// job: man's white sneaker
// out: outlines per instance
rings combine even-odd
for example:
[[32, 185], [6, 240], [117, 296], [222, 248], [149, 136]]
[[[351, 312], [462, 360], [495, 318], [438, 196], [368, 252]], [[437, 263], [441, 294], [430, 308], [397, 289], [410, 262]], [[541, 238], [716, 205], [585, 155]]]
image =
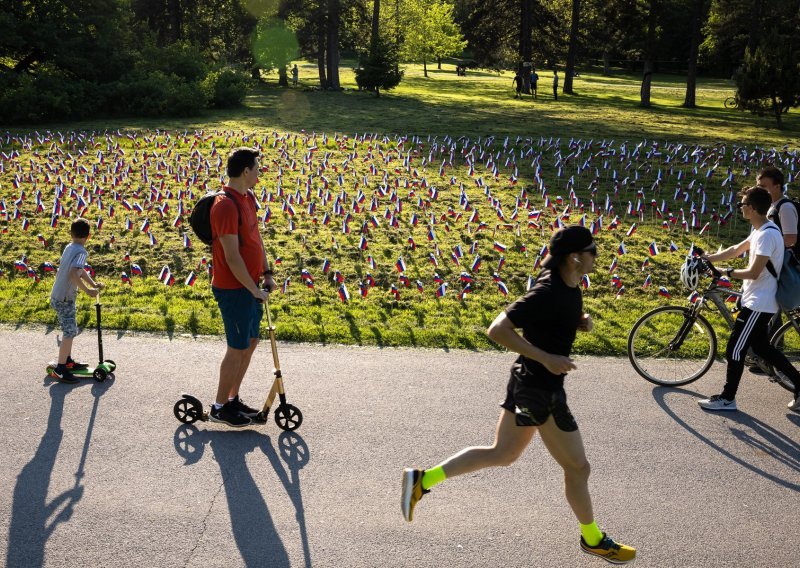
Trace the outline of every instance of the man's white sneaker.
[[723, 410], [733, 411], [737, 410], [736, 401], [734, 400], [728, 400], [719, 395], [714, 395], [707, 399], [698, 400], [699, 406], [705, 409], [718, 411]]

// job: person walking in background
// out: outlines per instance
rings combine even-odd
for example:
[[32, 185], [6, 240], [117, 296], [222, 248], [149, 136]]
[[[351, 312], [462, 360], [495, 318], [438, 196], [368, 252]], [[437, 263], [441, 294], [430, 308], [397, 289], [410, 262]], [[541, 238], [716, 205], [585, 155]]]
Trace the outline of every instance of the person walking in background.
[[523, 80], [521, 75], [519, 71], [517, 71], [514, 76], [512, 84], [514, 85], [515, 89], [515, 98], [521, 98], [521, 95], [523, 87]]
[[538, 81], [539, 77], [534, 68], [532, 67], [531, 71], [530, 78], [531, 91], [534, 98], [537, 98], [537, 93]]
[[[577, 367], [569, 356], [577, 331], [592, 331], [592, 319], [582, 310], [582, 293], [579, 285], [584, 275], [592, 271], [598, 251], [589, 228], [571, 225], [554, 233], [550, 241], [549, 252], [543, 263], [544, 268], [533, 288], [498, 315], [488, 329], [488, 335], [494, 341], [519, 355], [513, 366], [492, 447], [468, 447], [431, 469], [408, 468], [403, 471], [401, 508], [406, 521], [412, 521], [415, 505], [436, 485], [448, 479], [489, 467], [511, 465], [522, 453], [538, 432], [547, 450], [563, 469], [566, 498], [579, 522], [581, 535], [579, 544], [582, 551], [618, 564], [633, 561], [637, 552], [634, 548], [616, 542], [599, 529], [595, 519], [588, 484], [590, 468], [577, 424], [567, 404], [564, 382], [567, 373]], [[512, 509], [516, 504], [512, 495], [510, 505]], [[515, 330], [522, 328], [522, 336]], [[529, 511], [536, 507], [525, 507]]]
[[292, 80], [293, 86], [297, 86], [298, 82], [298, 77], [299, 73], [297, 65], [295, 63], [291, 71], [292, 75]]
[[558, 96], [559, 77], [558, 75], [557, 68], [554, 68], [553, 75], [553, 92], [554, 100], [556, 100], [557, 102]]

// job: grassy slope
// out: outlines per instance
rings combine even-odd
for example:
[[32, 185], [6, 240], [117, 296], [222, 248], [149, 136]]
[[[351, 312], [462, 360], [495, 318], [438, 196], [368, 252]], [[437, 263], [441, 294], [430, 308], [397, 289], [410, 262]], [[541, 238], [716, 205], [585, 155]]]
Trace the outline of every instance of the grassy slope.
[[[709, 144], [796, 145], [798, 120], [792, 114], [786, 122], [791, 130], [775, 131], [769, 120], [722, 109], [722, 100], [732, 92], [729, 81], [700, 81], [697, 110], [681, 109], [682, 85], [674, 78], [658, 78], [654, 84], [654, 110], [637, 108], [638, 86], [630, 77], [584, 76], [576, 80], [577, 96], [551, 100], [548, 75], [541, 73], [539, 100], [513, 100], [510, 75], [474, 72], [464, 79], [449, 71], [429, 71], [430, 78], [422, 78], [420, 68], [411, 66], [400, 88], [378, 99], [360, 92], [329, 93], [261, 88], [248, 98], [246, 108], [183, 121], [117, 121], [49, 126], [54, 130], [140, 128], [227, 130], [215, 139], [221, 149], [241, 141], [242, 132], [301, 131], [360, 133], [367, 132], [481, 136], [516, 137], [561, 137], [563, 151], [570, 136], [639, 143], [643, 138]], [[435, 299], [425, 222], [412, 230], [406, 223], [411, 209], [405, 209], [401, 230], [389, 231], [381, 215], [387, 203], [383, 200], [377, 213], [382, 225], [370, 235], [370, 250], [379, 266], [373, 273], [379, 284], [365, 301], [358, 298], [357, 282], [369, 270], [356, 250], [363, 213], [352, 224], [352, 235], [342, 235], [338, 217], [327, 229], [298, 218], [296, 232], [288, 233], [279, 202], [270, 204], [274, 216], [266, 232], [272, 256], [283, 256], [279, 278], [292, 277], [288, 295], [276, 297], [274, 308], [281, 337], [313, 341], [479, 348], [489, 346], [482, 331], [506, 302], [489, 277], [501, 255], [492, 250], [493, 239], [509, 245], [502, 276], [513, 296], [520, 294], [547, 233], [522, 231], [521, 237], [485, 231], [474, 237], [463, 233], [463, 221], [446, 234], [442, 225], [435, 226], [443, 257], [439, 272], [451, 285], [447, 298]], [[152, 249], [138, 227], [143, 217], [132, 216], [134, 231], [121, 231], [125, 212], [120, 209], [92, 241], [90, 260], [111, 286], [105, 298], [109, 327], [217, 333], [222, 327], [204, 275], [193, 289], [181, 283], [206, 252], [201, 247], [186, 251], [180, 244], [180, 231], [170, 227], [175, 203], [164, 222], [149, 214], [159, 245]], [[577, 349], [587, 353], [621, 353], [630, 324], [645, 310], [667, 301], [656, 294], [659, 285], [668, 286], [681, 301], [676, 275], [681, 256], [662, 252], [645, 272], [640, 269], [649, 242], [656, 239], [663, 252], [672, 240], [684, 251], [693, 240], [709, 247], [740, 236], [745, 227], [732, 224], [705, 238], [675, 230], [666, 235], [649, 213], [636, 235], [624, 237], [630, 218], [615, 233], [600, 233], [602, 253], [585, 300], [597, 320], [597, 333], [579, 338]], [[31, 265], [57, 261], [65, 240], [65, 222], [55, 232], [49, 229], [46, 218], [33, 216], [32, 188], [23, 207], [33, 226], [24, 234], [13, 219], [0, 239], [1, 263], [9, 278], [2, 279], [3, 321], [55, 321], [46, 304], [50, 281], [36, 283], [13, 275], [12, 261], [27, 253]], [[493, 228], [496, 218], [460, 160], [443, 181], [432, 167], [424, 175], [443, 192], [434, 209], [439, 217], [450, 205], [458, 212], [458, 194], [446, 183], [453, 174], [463, 183], [482, 216]], [[455, 299], [461, 269], [447, 259], [455, 243], [466, 249], [475, 237], [485, 261], [474, 294], [462, 303]], [[388, 294], [389, 285], [398, 281], [392, 263], [403, 253], [411, 280], [422, 279], [427, 288], [423, 299], [412, 289], [403, 290], [399, 303]], [[318, 269], [325, 256], [342, 272], [353, 300], [347, 306], [338, 301], [335, 287]], [[508, 185], [508, 171], [502, 167], [499, 181], [491, 181], [481, 166], [480, 171], [509, 214], [520, 188]], [[616, 301], [607, 268], [621, 239], [630, 253], [619, 259], [618, 273], [629, 292]], [[543, 171], [552, 195], [566, 195], [566, 176], [557, 178], [550, 151], [543, 154]], [[146, 280], [136, 279], [133, 289], [119, 285], [119, 273], [130, 268], [121, 258], [124, 251], [145, 269]], [[639, 163], [642, 189], [648, 189], [662, 162]], [[0, 193], [11, 206], [20, 193], [10, 186], [10, 172], [0, 177]], [[155, 279], [163, 264], [169, 264], [179, 282], [167, 289]], [[575, 190], [585, 203], [593, 173], [577, 174]], [[315, 292], [302, 287], [298, 272], [307, 267], [317, 279]], [[330, 140], [331, 163], [341, 163], [351, 146], [338, 150]], [[90, 324], [93, 316], [88, 299], [81, 300], [81, 323]], [[708, 185], [710, 205], [718, 203], [720, 176]], [[23, 150], [21, 163], [42, 162], [48, 151], [43, 147], [38, 158]], [[520, 161], [521, 183], [530, 188], [532, 170]], [[270, 192], [275, 189], [276, 166], [261, 179]], [[631, 189], [620, 193], [616, 210], [637, 196]], [[670, 199], [676, 181], [672, 178], [657, 197]], [[403, 250], [410, 233], [419, 246], [415, 254]], [[648, 291], [640, 288], [646, 273], [652, 274], [654, 285]], [[599, 197], [610, 191], [608, 172], [604, 172]], [[301, 67], [301, 81], [313, 78], [313, 66]], [[174, 151], [188, 157], [190, 144], [178, 143]], [[52, 204], [52, 187], [41, 187], [47, 203]], [[37, 232], [47, 237], [47, 248], [36, 245]], [[352, 86], [352, 72], [343, 70], [343, 84]], [[540, 209], [542, 200], [531, 190], [532, 203]], [[95, 156], [89, 152], [83, 163], [96, 164]], [[287, 147], [301, 159], [304, 148]], [[294, 191], [294, 175], [283, 184]], [[361, 177], [367, 165], [355, 160]], [[113, 247], [107, 243], [112, 231], [117, 241]], [[336, 238], [339, 250], [330, 249], [331, 238]], [[269, 159], [280, 159], [275, 151], [268, 150]], [[199, 147], [208, 156], [209, 141]], [[422, 170], [419, 160], [426, 150], [412, 164]], [[515, 249], [524, 243], [528, 254]], [[154, 143], [139, 148], [153, 151]], [[388, 170], [394, 178], [395, 161]], [[90, 220], [99, 214], [90, 208]]]

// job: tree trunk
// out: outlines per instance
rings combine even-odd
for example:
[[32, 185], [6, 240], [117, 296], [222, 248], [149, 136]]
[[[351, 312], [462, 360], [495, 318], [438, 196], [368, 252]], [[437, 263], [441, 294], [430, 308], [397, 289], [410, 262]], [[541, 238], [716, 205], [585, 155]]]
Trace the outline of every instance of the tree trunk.
[[520, 61], [518, 67], [518, 71], [522, 80], [522, 92], [530, 95], [530, 67], [523, 66], [525, 62], [532, 62], [532, 44], [531, 40], [532, 26], [532, 0], [521, 0], [521, 15], [519, 45], [519, 55]]
[[764, 0], [753, 0], [753, 7], [750, 20], [749, 33], [747, 47], [750, 51], [751, 54], [754, 53], [760, 42], [761, 38], [761, 31], [764, 8]]
[[687, 108], [696, 108], [696, 89], [697, 67], [698, 52], [700, 40], [700, 24], [705, 0], [695, 0], [695, 12], [692, 21], [692, 25], [690, 41], [690, 50], [688, 62], [687, 77], [687, 84], [685, 98], [683, 106]]
[[278, 85], [282, 87], [289, 87], [288, 80], [287, 71], [285, 65], [281, 65], [278, 70], [279, 78]]
[[423, 63], [424, 77], [426, 78], [428, 77], [426, 61], [426, 57], [424, 55], [423, 57]]
[[374, 57], [379, 38], [379, 31], [380, 9], [380, 0], [374, 0], [373, 12], [372, 19], [372, 29], [370, 41], [371, 41], [370, 51], [370, 55]]
[[602, 55], [603, 69], [603, 75], [606, 76], [610, 75], [610, 55], [608, 51], [604, 51]]
[[575, 70], [575, 62], [577, 49], [580, 14], [580, 0], [572, 0], [572, 11], [570, 32], [569, 45], [566, 64], [565, 75], [562, 92], [566, 94], [573, 94], [573, 78]]
[[170, 27], [169, 38], [171, 44], [182, 39], [182, 16], [183, 14], [180, 0], [169, 0], [168, 6], [169, 14], [169, 25]]
[[339, 37], [340, 15], [340, 0], [328, 0], [328, 18], [327, 69], [328, 87], [336, 90], [340, 90], [339, 69]]
[[327, 82], [325, 65], [326, 65], [325, 35], [323, 31], [320, 31], [318, 35], [318, 48], [317, 55], [318, 71], [320, 83], [320, 87], [324, 90], [327, 86]]
[[642, 107], [648, 108], [652, 105], [650, 101], [652, 77], [654, 69], [657, 16], [658, 11], [657, 0], [650, 0], [649, 4], [648, 23], [648, 27], [646, 39], [644, 70], [643, 79], [640, 91], [640, 103]]
[[442, 60], [440, 56], [438, 59], [437, 57], [437, 69], [440, 70], [442, 69], [441, 64], [442, 66]]

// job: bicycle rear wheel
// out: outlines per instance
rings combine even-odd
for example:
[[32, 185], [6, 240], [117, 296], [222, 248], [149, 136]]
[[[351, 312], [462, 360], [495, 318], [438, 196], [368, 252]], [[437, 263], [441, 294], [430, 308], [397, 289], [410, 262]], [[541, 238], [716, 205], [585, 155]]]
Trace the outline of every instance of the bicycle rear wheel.
[[[790, 320], [782, 326], [776, 331], [771, 340], [771, 345], [783, 353], [792, 365], [797, 369], [800, 364], [800, 334]], [[794, 386], [791, 380], [784, 374], [773, 367], [774, 375], [773, 380], [788, 391], [794, 392]]]
[[663, 306], [649, 312], [640, 318], [631, 329], [628, 340], [628, 355], [632, 365], [639, 375], [653, 383], [665, 386], [679, 386], [693, 382], [705, 374], [713, 363], [716, 354], [717, 342], [714, 330], [706, 319], [700, 313], [693, 316], [690, 309], [676, 306]]

